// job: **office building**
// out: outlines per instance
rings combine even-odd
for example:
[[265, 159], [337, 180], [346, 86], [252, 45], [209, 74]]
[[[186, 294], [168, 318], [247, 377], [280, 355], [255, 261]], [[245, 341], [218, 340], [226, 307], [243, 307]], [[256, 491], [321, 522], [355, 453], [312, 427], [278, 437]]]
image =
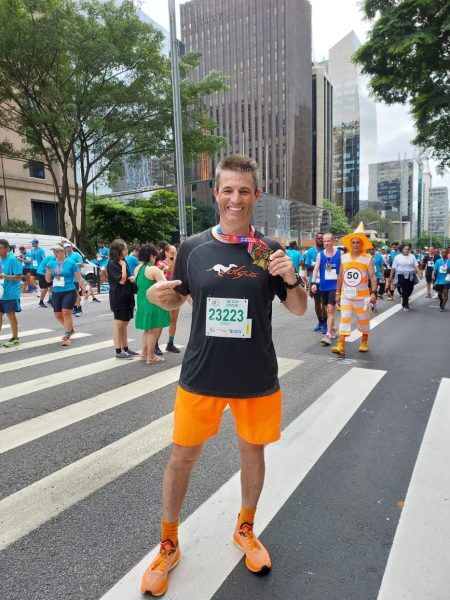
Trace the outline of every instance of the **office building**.
[[448, 187], [435, 187], [430, 189], [429, 210], [428, 233], [445, 238], [448, 236], [448, 225], [449, 203]]
[[312, 79], [312, 107], [313, 111], [312, 130], [313, 137], [312, 150], [312, 204], [321, 207], [324, 199], [332, 200], [333, 138], [333, 88], [325, 65], [314, 65]]
[[[215, 133], [228, 139], [228, 147], [219, 154], [244, 153], [253, 157], [260, 165], [263, 190], [273, 195], [312, 203], [312, 126], [311, 31], [311, 6], [307, 0], [192, 0], [181, 5], [181, 37], [187, 52], [198, 51], [203, 53], [199, 68], [188, 76], [197, 81], [215, 69], [229, 78], [229, 90], [206, 98], [208, 114], [219, 124]], [[209, 173], [214, 173], [216, 161], [211, 161]], [[200, 179], [198, 170], [193, 179]]]
[[353, 30], [329, 50], [329, 73], [333, 88], [333, 127], [334, 131], [333, 158], [333, 201], [344, 207], [346, 215], [351, 218], [359, 209], [360, 189], [363, 197], [367, 198], [366, 191], [368, 179], [368, 165], [376, 161], [377, 141], [377, 125], [376, 108], [367, 95], [366, 83], [357, 66], [352, 63], [352, 57], [361, 44]]

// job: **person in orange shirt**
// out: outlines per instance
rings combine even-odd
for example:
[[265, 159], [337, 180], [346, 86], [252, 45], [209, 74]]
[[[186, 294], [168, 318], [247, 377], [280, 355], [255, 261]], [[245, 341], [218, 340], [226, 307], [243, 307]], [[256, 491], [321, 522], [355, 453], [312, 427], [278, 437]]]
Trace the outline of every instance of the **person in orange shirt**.
[[[332, 352], [342, 357], [346, 356], [345, 349], [345, 340], [351, 333], [352, 318], [354, 313], [358, 324], [358, 328], [362, 335], [362, 341], [359, 347], [360, 352], [368, 352], [368, 339], [370, 331], [370, 318], [369, 314], [370, 304], [375, 305], [377, 298], [376, 294], [377, 286], [377, 281], [374, 268], [373, 257], [367, 253], [372, 247], [371, 242], [364, 233], [364, 227], [362, 221], [354, 232], [343, 237], [340, 243], [350, 250], [341, 257], [342, 267], [338, 276], [336, 299], [341, 308], [341, 315], [338, 344], [332, 348]], [[371, 285], [372, 293], [369, 288], [369, 280]]]

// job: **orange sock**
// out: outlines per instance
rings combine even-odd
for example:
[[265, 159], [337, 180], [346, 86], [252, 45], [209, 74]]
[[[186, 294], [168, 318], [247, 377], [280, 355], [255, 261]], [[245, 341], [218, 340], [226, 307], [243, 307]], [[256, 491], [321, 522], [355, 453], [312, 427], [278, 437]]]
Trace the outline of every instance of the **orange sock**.
[[345, 346], [346, 336], [339, 336], [338, 341], [339, 344], [343, 346]]
[[161, 542], [165, 541], [170, 540], [174, 546], [178, 546], [178, 534], [179, 520], [172, 522], [167, 522], [162, 519], [161, 524]]
[[243, 507], [242, 505], [240, 512], [238, 516], [238, 524], [239, 528], [241, 528], [243, 523], [246, 523], [252, 526], [253, 526], [256, 509], [257, 508], [251, 508]]
[[370, 336], [366, 333], [363, 333], [362, 336], [362, 342], [363, 342], [367, 343], [368, 341], [368, 337]]

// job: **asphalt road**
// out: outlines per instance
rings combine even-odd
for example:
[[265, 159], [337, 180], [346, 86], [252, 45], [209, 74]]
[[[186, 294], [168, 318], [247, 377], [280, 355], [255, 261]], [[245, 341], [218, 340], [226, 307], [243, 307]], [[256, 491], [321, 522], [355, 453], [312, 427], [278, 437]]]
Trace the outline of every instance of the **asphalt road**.
[[[221, 530], [232, 532], [240, 501], [236, 485], [239, 463], [232, 418], [225, 412], [220, 434], [210, 441], [194, 473], [182, 515], [181, 546], [184, 555], [166, 597], [190, 600], [213, 599], [392, 600], [446, 600], [450, 599], [449, 546], [438, 547], [442, 537], [448, 540], [450, 515], [444, 499], [450, 496], [448, 466], [450, 441], [439, 429], [446, 421], [429, 415], [448, 404], [450, 313], [439, 313], [436, 300], [425, 299], [420, 285], [410, 313], [393, 308], [399, 304], [379, 301], [380, 317], [390, 315], [371, 332], [369, 354], [358, 354], [358, 340], [348, 344], [347, 359], [339, 359], [320, 345], [312, 303], [304, 317], [291, 316], [278, 302], [274, 303], [273, 336], [280, 363], [284, 406], [282, 441], [268, 448], [267, 483], [254, 526], [271, 553], [274, 568], [266, 578], [252, 576]], [[20, 318], [23, 347], [12, 351], [0, 348], [0, 521], [1, 560], [0, 597], [6, 600], [139, 599], [139, 564], [159, 540], [161, 478], [170, 449], [170, 418], [181, 355], [166, 354], [166, 364], [146, 365], [142, 360], [116, 366], [109, 344], [112, 320], [106, 295], [100, 304], [88, 304], [76, 327], [87, 336], [73, 341], [69, 353], [56, 342], [26, 348], [28, 343], [61, 335], [50, 309], [39, 309], [34, 299], [26, 300]], [[423, 574], [412, 559], [402, 562], [407, 546], [402, 539], [421, 539], [421, 555], [428, 568]], [[183, 306], [175, 343], [185, 347], [189, 335], [190, 305]], [[414, 518], [431, 486], [434, 493], [426, 520]], [[438, 478], [439, 468], [429, 468], [428, 453], [437, 448], [445, 475]], [[426, 487], [413, 485], [423, 456], [423, 467], [432, 479]], [[130, 325], [131, 348], [138, 349], [140, 334]], [[431, 444], [423, 442], [426, 425]], [[424, 522], [431, 541], [423, 538]], [[91, 352], [86, 347], [103, 343]]]

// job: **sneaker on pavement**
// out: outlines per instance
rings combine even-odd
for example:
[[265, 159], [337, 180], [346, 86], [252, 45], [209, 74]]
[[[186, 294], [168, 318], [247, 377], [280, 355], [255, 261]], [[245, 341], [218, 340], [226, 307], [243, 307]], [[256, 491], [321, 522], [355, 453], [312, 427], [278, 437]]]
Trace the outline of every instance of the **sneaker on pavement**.
[[179, 348], [174, 345], [173, 343], [169, 342], [168, 342], [166, 346], [166, 351], [174, 353], [179, 353], [181, 352]]
[[126, 351], [128, 355], [132, 357], [137, 356], [139, 356], [139, 353], [131, 350], [129, 349]]
[[432, 297], [430, 293], [427, 293], [425, 296], [425, 298], [431, 298]]
[[159, 346], [157, 343], [155, 347], [154, 354], [157, 356], [162, 356], [163, 354], [163, 353], [159, 347]]
[[11, 339], [4, 343], [3, 346], [6, 348], [16, 347], [20, 345], [20, 343], [19, 339], [15, 338], [11, 338]]
[[327, 332], [327, 323], [325, 322], [326, 323], [322, 323], [321, 330], [322, 333], [326, 334]]
[[313, 331], [316, 332], [322, 332], [322, 324], [319, 322], [316, 326]]
[[142, 578], [141, 585], [141, 594], [149, 593], [156, 597], [161, 596], [167, 591], [169, 583], [168, 579], [168, 575], [171, 570], [176, 567], [180, 560], [181, 554], [178, 544], [176, 548], [169, 539], [161, 543], [159, 554], [146, 570]]
[[47, 308], [48, 306], [42, 301], [40, 301], [39, 304], [39, 306], [43, 308]]
[[336, 354], [341, 357], [346, 357], [345, 346], [338, 342], [338, 344], [332, 348], [332, 352]]
[[324, 337], [320, 340], [321, 342], [324, 346], [328, 346], [332, 344], [332, 338], [330, 334], [328, 333], [326, 333]]
[[101, 301], [95, 297], [94, 297], [92, 301], [98, 303], [102, 302]]
[[121, 351], [121, 352], [115, 355], [116, 359], [127, 360], [132, 360], [132, 358], [127, 352], [123, 351]]
[[245, 562], [247, 567], [251, 572], [263, 574], [268, 573], [272, 565], [270, 557], [267, 550], [253, 533], [253, 524], [247, 523], [242, 523], [240, 527], [237, 525], [234, 532], [233, 539], [236, 546], [243, 551], [246, 557]]
[[75, 317], [82, 317], [83, 315], [83, 313], [81, 309], [79, 311], [78, 309], [75, 313]]
[[338, 332], [336, 328], [333, 328], [331, 332], [331, 339], [335, 339]]

